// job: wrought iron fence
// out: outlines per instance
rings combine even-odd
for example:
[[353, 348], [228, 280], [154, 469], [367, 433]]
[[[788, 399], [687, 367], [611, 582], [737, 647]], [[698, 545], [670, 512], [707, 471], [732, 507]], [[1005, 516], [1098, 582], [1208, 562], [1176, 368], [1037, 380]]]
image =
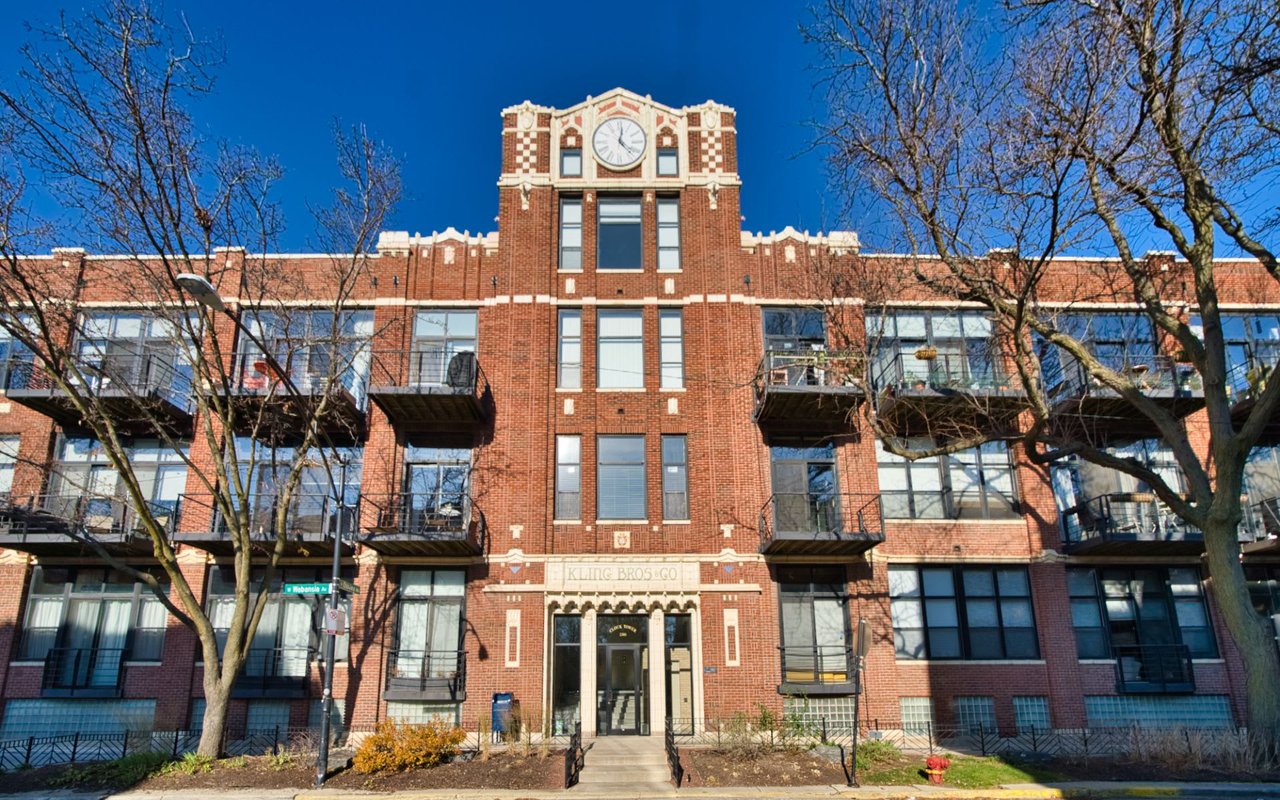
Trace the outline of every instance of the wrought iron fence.
[[581, 742], [581, 723], [576, 722], [572, 733], [569, 738], [568, 745], [565, 751], [565, 776], [564, 785], [567, 790], [578, 783], [581, 771], [584, 765], [584, 753]]
[[671, 721], [669, 720], [665, 730], [664, 743], [668, 766], [675, 786], [678, 788], [682, 785], [684, 772], [680, 759], [679, 749], [676, 743]]
[[[95, 762], [113, 760], [136, 754], [153, 753], [176, 759], [197, 749], [202, 735], [201, 730], [177, 730], [173, 731], [126, 731], [114, 733], [81, 733], [0, 740], [0, 769], [7, 771], [21, 768]], [[223, 749], [228, 756], [278, 755], [282, 752], [311, 752], [318, 746], [318, 731], [314, 729], [277, 727], [224, 736]], [[341, 744], [349, 733], [345, 731], [335, 731], [333, 737], [335, 744]]]

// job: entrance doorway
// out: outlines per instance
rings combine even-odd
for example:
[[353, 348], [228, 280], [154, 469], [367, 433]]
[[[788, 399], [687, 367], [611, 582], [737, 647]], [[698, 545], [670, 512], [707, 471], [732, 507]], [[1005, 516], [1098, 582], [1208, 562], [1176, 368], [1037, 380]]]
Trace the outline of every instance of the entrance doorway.
[[602, 735], [646, 735], [649, 731], [649, 716], [647, 688], [649, 677], [649, 651], [647, 637], [647, 617], [636, 615], [602, 616], [598, 619], [597, 678], [597, 732]]

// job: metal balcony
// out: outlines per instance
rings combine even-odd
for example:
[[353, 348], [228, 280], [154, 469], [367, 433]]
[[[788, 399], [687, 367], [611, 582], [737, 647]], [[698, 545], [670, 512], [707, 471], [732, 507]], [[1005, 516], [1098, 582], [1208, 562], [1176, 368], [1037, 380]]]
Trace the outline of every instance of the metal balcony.
[[1280, 554], [1280, 497], [1273, 497], [1257, 502], [1245, 503], [1243, 518], [1239, 528], [1239, 537], [1243, 553], [1247, 556], [1270, 555]]
[[[1231, 402], [1231, 415], [1233, 424], [1238, 429], [1244, 424], [1255, 406], [1258, 398], [1272, 374], [1274, 365], [1250, 361], [1238, 364], [1230, 368], [1227, 377], [1227, 389]], [[1265, 423], [1256, 445], [1260, 446], [1280, 444], [1280, 411], [1276, 411]]]
[[240, 674], [233, 685], [232, 694], [233, 698], [301, 698], [307, 696], [309, 684], [309, 668], [312, 652], [311, 648], [293, 647], [289, 648], [253, 648], [249, 650]]
[[1185, 522], [1151, 493], [1117, 493], [1096, 497], [1082, 502], [1061, 513], [1066, 552], [1076, 555], [1155, 556], [1197, 555], [1204, 552], [1203, 536], [1200, 530]]
[[880, 494], [884, 517], [890, 520], [931, 520], [944, 521], [962, 519], [988, 519], [995, 520], [1020, 519], [1022, 514], [1020, 502], [1004, 495], [989, 486], [985, 493], [976, 489], [957, 492], [949, 487], [931, 490], [884, 490]]
[[84, 423], [70, 393], [62, 386], [73, 385], [76, 392], [94, 399], [94, 408], [113, 420], [122, 431], [132, 433], [165, 432], [180, 433], [190, 431], [194, 410], [190, 369], [179, 364], [175, 354], [113, 352], [108, 354], [85, 354], [77, 356], [63, 372], [65, 378], [60, 382], [49, 370], [35, 364], [31, 358], [10, 360], [7, 365], [4, 392], [9, 399], [45, 415], [64, 426], [79, 427]]
[[[330, 494], [293, 494], [285, 516], [285, 554], [291, 556], [319, 556], [332, 554], [336, 534], [341, 534], [343, 553], [350, 552], [358, 530], [359, 510], [356, 504], [344, 504]], [[188, 498], [183, 502], [203, 507], [214, 523], [206, 530], [179, 530], [173, 534], [174, 540], [200, 548], [219, 556], [233, 556], [232, 523], [223, 512], [212, 508], [209, 498]], [[276, 521], [281, 501], [276, 493], [257, 493], [249, 496], [245, 509], [241, 513], [249, 529], [251, 545], [268, 553], [276, 544]]]
[[[1149, 437], [1158, 433], [1150, 418], [1117, 392], [1090, 375], [1079, 362], [1063, 355], [1061, 368], [1045, 372], [1044, 379], [1052, 413], [1059, 423], [1086, 436], [1129, 440]], [[1126, 354], [1118, 357], [1098, 358], [1102, 364], [1130, 380], [1143, 396], [1152, 401], [1176, 418], [1182, 418], [1204, 407], [1203, 387], [1199, 374], [1189, 365], [1179, 364], [1166, 355]]]
[[122, 648], [71, 648], [57, 647], [49, 650], [46, 656], [41, 685], [41, 696], [48, 698], [119, 698], [123, 691], [123, 663], [126, 650]]
[[1188, 646], [1176, 644], [1156, 645], [1114, 645], [1111, 652], [1116, 661], [1117, 693], [1122, 694], [1187, 694], [1195, 692], [1195, 685], [1191, 655]]
[[316, 419], [322, 432], [333, 438], [344, 440], [358, 439], [364, 432], [366, 424], [366, 378], [352, 368], [331, 375], [327, 364], [322, 368], [305, 363], [296, 364], [286, 357], [283, 363], [255, 352], [238, 354], [226, 396], [237, 405], [235, 429], [237, 433], [271, 441], [288, 439], [302, 434], [312, 419]]
[[[153, 545], [132, 502], [121, 497], [84, 494], [24, 495], [0, 494], [0, 547], [46, 556], [73, 556], [94, 554], [90, 542], [97, 543], [116, 556], [144, 556], [153, 554]], [[179, 504], [175, 503], [151, 503], [150, 514], [161, 526], [171, 530], [176, 523]]]
[[389, 701], [415, 701], [460, 702], [466, 699], [466, 655], [464, 651], [391, 650], [387, 653], [386, 672], [383, 699]]
[[760, 553], [767, 555], [845, 556], [863, 553], [884, 541], [883, 522], [879, 495], [816, 493], [774, 493], [759, 513]]
[[1028, 402], [1018, 375], [1006, 373], [999, 362], [956, 353], [939, 353], [935, 347], [921, 347], [915, 354], [899, 353], [887, 361], [880, 361], [872, 376], [878, 417], [902, 436], [927, 435], [946, 438], [961, 432], [970, 433], [976, 429], [998, 431], [1008, 428]]
[[436, 347], [376, 353], [369, 390], [370, 398], [383, 410], [398, 429], [413, 432], [454, 431], [483, 427], [493, 416], [492, 392], [475, 353], [469, 350], [455, 350]]
[[443, 497], [433, 494], [402, 494], [383, 497], [365, 497], [361, 499], [376, 509], [376, 519], [365, 530], [361, 543], [384, 555], [437, 556], [477, 556], [483, 554], [486, 542], [487, 528], [485, 517], [469, 496]]
[[853, 649], [851, 645], [816, 645], [779, 646], [782, 681], [778, 688], [778, 693], [788, 695], [848, 695], [860, 692], [854, 665]]
[[852, 414], [865, 395], [865, 356], [860, 353], [818, 350], [783, 350], [767, 352], [760, 363], [754, 383], [755, 397], [754, 421], [766, 432], [815, 433], [835, 433], [852, 428]]

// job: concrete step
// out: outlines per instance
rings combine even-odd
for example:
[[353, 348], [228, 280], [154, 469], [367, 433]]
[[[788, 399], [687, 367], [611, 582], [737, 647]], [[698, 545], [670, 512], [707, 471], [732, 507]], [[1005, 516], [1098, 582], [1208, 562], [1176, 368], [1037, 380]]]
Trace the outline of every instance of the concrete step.
[[638, 754], [618, 754], [605, 752], [587, 751], [586, 758], [591, 765], [597, 765], [613, 767], [644, 766], [666, 766], [666, 752]]
[[670, 774], [665, 770], [653, 772], [646, 771], [642, 772], [612, 773], [590, 775], [585, 770], [580, 774], [579, 784], [602, 788], [607, 787], [625, 787], [643, 783], [664, 783], [670, 786]]

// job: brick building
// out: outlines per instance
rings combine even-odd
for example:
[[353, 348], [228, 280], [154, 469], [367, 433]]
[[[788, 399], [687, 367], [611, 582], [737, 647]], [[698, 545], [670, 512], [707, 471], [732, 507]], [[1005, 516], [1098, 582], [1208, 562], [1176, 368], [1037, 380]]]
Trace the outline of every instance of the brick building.
[[[848, 722], [854, 715], [853, 647], [859, 618], [871, 632], [860, 712], [884, 724], [1078, 728], [1157, 721], [1227, 726], [1244, 720], [1243, 672], [1201, 579], [1201, 541], [1131, 479], [1081, 463], [1039, 469], [1004, 442], [911, 464], [886, 453], [849, 418], [866, 401], [912, 437], [923, 423], [974, 414], [1017, 419], [1021, 392], [982, 312], [926, 296], [899, 296], [874, 318], [885, 332], [869, 357], [852, 355], [831, 323], [813, 277], [816, 265], [859, 257], [876, 269], [904, 269], [902, 257], [861, 254], [854, 233], [742, 232], [735, 112], [714, 102], [676, 109], [619, 89], [564, 110], [525, 103], [502, 111], [498, 233], [382, 234], [368, 280], [351, 299], [343, 333], [369, 356], [355, 373], [348, 412], [360, 421], [340, 492], [316, 477], [297, 504], [282, 583], [326, 581], [336, 519], [343, 519], [343, 572], [358, 585], [334, 681], [346, 725], [443, 717], [474, 726], [497, 691], [511, 691], [526, 712], [562, 731], [579, 718], [586, 734], [657, 734], [758, 707]], [[143, 588], [112, 574], [63, 532], [75, 524], [140, 565], [151, 545], [131, 533], [109, 469], [56, 396], [9, 368], [0, 413], [1, 480], [8, 483], [0, 545], [0, 738], [67, 731], [196, 727], [203, 712], [196, 641]], [[314, 724], [319, 700], [319, 597], [281, 595], [270, 605], [232, 707], [232, 730]], [[1123, 301], [1070, 305], [1113, 261], [1061, 260], [1065, 322], [1124, 364], [1194, 431], [1204, 428], [1195, 376], [1159, 351], [1142, 317]], [[181, 463], [143, 434], [132, 444], [155, 502], [174, 514], [180, 564], [211, 610], [230, 592], [227, 540]], [[1232, 349], [1242, 367], [1274, 361], [1280, 330], [1275, 284], [1254, 263], [1224, 260]], [[1055, 392], [1120, 452], [1173, 471], [1169, 451], [1140, 435], [1141, 419], [1082, 379], [1068, 359], [1045, 354]], [[1260, 447], [1249, 482], [1246, 560], [1262, 614], [1275, 612], [1273, 549], [1280, 458]], [[116, 279], [85, 294], [86, 331], [132, 351], [148, 347], [149, 325]], [[230, 248], [215, 255], [227, 271], [259, 258], [304, 275], [323, 255], [259, 255]], [[43, 258], [109, 269], [113, 258], [62, 248]], [[1152, 269], [1178, 269], [1173, 259], [1153, 253]], [[237, 365], [255, 361], [246, 341]]]

